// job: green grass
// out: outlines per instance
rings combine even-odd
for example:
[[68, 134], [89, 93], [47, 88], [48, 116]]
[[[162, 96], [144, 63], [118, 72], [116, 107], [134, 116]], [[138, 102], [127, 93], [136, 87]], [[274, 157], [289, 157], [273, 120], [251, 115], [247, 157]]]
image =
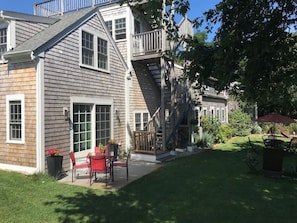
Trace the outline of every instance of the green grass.
[[[20, 222], [24, 223], [47, 222], [120, 222], [139, 223], [143, 222], [158, 223], [170, 222], [174, 223], [195, 222], [203, 223], [228, 222], [243, 222], [295, 223], [297, 218], [296, 206], [297, 190], [297, 178], [290, 173], [290, 167], [295, 157], [285, 157], [284, 162], [285, 170], [288, 170], [283, 177], [278, 179], [264, 177], [260, 171], [254, 174], [250, 173], [244, 162], [248, 146], [246, 137], [237, 137], [224, 144], [216, 146], [214, 150], [207, 150], [199, 154], [182, 158], [168, 163], [154, 172], [138, 180], [131, 183], [116, 193], [99, 191], [86, 188], [62, 184], [54, 181], [42, 175], [26, 176], [15, 173], [0, 171], [0, 210], [1, 222]], [[252, 137], [253, 142], [262, 150], [263, 144], [260, 137]]]

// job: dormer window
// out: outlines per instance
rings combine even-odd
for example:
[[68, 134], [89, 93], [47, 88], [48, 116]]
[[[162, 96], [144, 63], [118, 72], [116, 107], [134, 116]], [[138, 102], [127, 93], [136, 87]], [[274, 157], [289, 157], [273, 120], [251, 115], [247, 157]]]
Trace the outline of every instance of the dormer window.
[[1, 25], [0, 28], [0, 61], [2, 56], [6, 51], [7, 53], [7, 28], [5, 27], [6, 28], [1, 28]]
[[115, 39], [117, 40], [122, 39], [126, 39], [126, 19], [124, 18], [119, 18], [121, 19], [116, 19], [115, 22]]
[[115, 40], [119, 40], [126, 39], [126, 18], [118, 18], [120, 19], [110, 20], [106, 21], [105, 23], [111, 35]]

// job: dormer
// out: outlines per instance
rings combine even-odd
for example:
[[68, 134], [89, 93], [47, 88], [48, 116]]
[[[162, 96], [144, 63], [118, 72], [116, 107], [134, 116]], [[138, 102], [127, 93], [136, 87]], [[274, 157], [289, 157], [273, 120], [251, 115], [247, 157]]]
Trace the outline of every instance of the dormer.
[[[4, 63], [5, 61], [3, 57], [3, 54], [7, 52], [12, 50], [16, 45], [15, 36], [15, 21], [6, 21], [2, 19], [0, 19], [0, 63]], [[2, 12], [2, 11], [0, 12], [1, 14]]]

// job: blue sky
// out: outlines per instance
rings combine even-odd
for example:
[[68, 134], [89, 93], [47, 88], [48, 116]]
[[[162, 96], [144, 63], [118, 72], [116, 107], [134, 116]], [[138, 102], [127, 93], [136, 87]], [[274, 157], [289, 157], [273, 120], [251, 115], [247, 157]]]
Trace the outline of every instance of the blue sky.
[[[14, 11], [19, 12], [33, 14], [33, 9], [34, 3], [45, 2], [42, 0], [0, 0], [0, 10]], [[214, 8], [216, 4], [220, 2], [220, 0], [189, 0], [191, 6], [188, 14], [188, 18], [193, 19], [202, 16], [203, 12], [207, 11], [209, 9]], [[213, 38], [210, 34], [209, 39]], [[202, 27], [200, 30], [204, 29]]]

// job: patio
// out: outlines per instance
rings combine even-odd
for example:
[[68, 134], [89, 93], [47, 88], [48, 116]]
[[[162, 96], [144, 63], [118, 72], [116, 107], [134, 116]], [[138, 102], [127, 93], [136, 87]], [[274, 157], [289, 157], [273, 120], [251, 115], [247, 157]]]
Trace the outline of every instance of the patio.
[[71, 170], [66, 172], [66, 176], [58, 181], [58, 182], [74, 185], [87, 187], [95, 189], [99, 189], [106, 190], [115, 191], [121, 188], [129, 183], [146, 175], [162, 166], [162, 164], [142, 161], [138, 161], [130, 160], [129, 163], [129, 178], [127, 182], [126, 177], [126, 169], [121, 167], [114, 167], [114, 182], [109, 182], [108, 186], [106, 187], [103, 175], [98, 174], [100, 180], [95, 182], [90, 186], [88, 174], [86, 169], [77, 169], [78, 178], [73, 181], [72, 183]]

